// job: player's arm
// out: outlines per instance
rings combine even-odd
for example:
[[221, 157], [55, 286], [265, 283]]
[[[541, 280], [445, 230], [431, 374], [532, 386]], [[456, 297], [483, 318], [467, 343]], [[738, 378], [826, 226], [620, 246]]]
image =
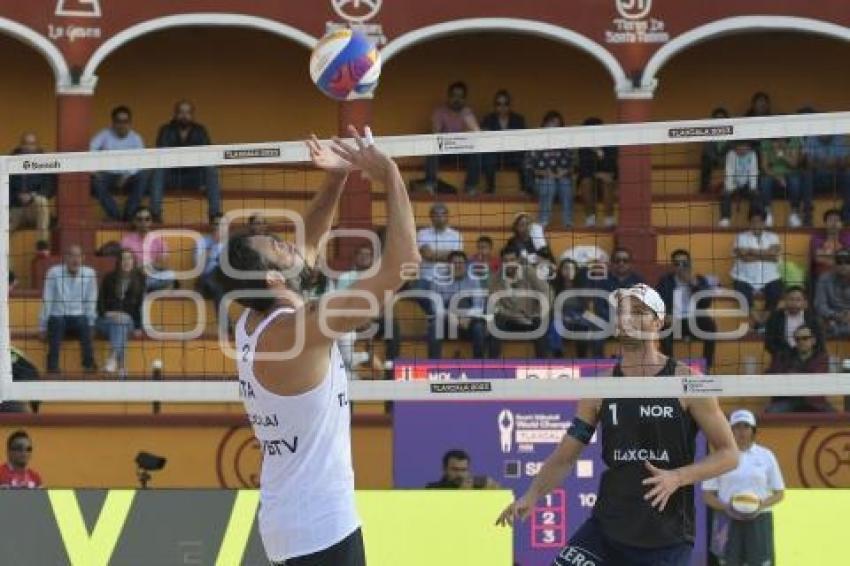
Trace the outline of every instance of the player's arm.
[[351, 167], [349, 163], [340, 158], [328, 147], [323, 147], [314, 135], [307, 142], [308, 150], [313, 164], [326, 171], [326, 175], [318, 192], [309, 204], [303, 216], [305, 229], [305, 259], [308, 265], [314, 265], [317, 257], [324, 251], [319, 248], [322, 237], [330, 231], [335, 213]]
[[496, 525], [512, 525], [515, 519], [525, 520], [533, 508], [536, 501], [562, 484], [567, 475], [571, 471], [583, 449], [589, 442], [593, 435], [598, 418], [599, 400], [584, 399], [579, 401], [575, 417], [572, 426], [553, 453], [548, 457], [526, 493], [506, 508], [497, 519]]

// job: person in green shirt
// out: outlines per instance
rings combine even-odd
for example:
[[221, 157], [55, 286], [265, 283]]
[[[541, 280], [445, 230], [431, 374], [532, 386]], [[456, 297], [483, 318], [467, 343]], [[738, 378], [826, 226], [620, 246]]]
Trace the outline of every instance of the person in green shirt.
[[810, 190], [804, 190], [804, 185], [800, 168], [801, 156], [801, 142], [799, 138], [793, 138], [787, 139], [780, 138], [762, 140], [760, 144], [760, 159], [762, 170], [760, 177], [760, 190], [763, 202], [769, 214], [773, 194], [778, 191], [788, 197], [791, 206], [791, 210], [788, 220], [788, 226], [794, 228], [802, 226], [806, 220], [806, 225], [811, 225], [812, 194]]

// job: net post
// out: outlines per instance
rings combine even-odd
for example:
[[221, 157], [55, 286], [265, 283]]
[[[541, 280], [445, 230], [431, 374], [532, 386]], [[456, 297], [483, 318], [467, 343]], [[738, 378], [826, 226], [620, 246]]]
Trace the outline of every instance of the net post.
[[12, 381], [11, 346], [9, 308], [9, 282], [10, 260], [9, 254], [10, 246], [9, 216], [10, 194], [10, 181], [5, 158], [0, 158], [0, 403], [11, 397]]

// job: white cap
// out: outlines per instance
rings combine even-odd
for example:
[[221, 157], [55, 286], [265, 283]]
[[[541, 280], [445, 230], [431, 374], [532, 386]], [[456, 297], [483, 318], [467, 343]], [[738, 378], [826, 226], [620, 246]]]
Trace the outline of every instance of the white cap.
[[754, 415], [751, 411], [745, 409], [741, 409], [733, 412], [730, 416], [730, 425], [734, 426], [736, 424], [743, 423], [748, 425], [754, 428], [756, 427], [756, 419]]
[[609, 296], [609, 301], [616, 307], [621, 299], [628, 296], [633, 297], [640, 301], [652, 310], [659, 319], [664, 319], [666, 310], [665, 305], [659, 294], [652, 288], [645, 284], [638, 284], [631, 287], [616, 290]]

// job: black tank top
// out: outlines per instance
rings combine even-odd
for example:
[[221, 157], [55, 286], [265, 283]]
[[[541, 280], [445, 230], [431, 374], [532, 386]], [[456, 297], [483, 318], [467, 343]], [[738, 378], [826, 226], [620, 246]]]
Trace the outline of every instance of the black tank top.
[[[695, 541], [694, 486], [683, 487], [671, 496], [664, 511], [660, 512], [643, 499], [649, 489], [641, 482], [650, 475], [643, 462], [648, 459], [656, 468], [673, 469], [693, 463], [695, 455], [695, 440], [698, 429], [693, 419], [676, 398], [647, 398], [643, 399], [604, 399], [600, 408], [600, 428], [603, 456], [607, 469], [602, 474], [599, 491], [593, 514], [600, 523], [606, 536], [620, 543], [637, 547], [654, 548]], [[675, 359], [669, 359], [657, 376], [674, 376], [677, 365]], [[618, 363], [613, 372], [613, 376], [624, 376]]]

